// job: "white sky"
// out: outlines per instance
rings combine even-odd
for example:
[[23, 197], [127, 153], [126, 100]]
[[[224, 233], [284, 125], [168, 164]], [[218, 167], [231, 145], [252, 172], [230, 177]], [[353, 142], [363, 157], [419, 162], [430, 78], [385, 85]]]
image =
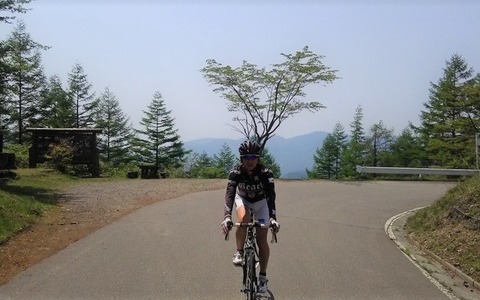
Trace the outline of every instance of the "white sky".
[[[277, 133], [285, 138], [317, 131], [332, 131], [336, 123], [341, 122], [348, 133], [357, 105], [363, 106], [365, 130], [382, 120], [387, 127], [399, 133], [411, 122], [418, 125], [420, 112], [429, 95], [430, 82], [436, 83], [443, 74], [445, 63], [455, 53], [461, 55], [476, 72], [480, 72], [480, 2], [474, 0], [404, 1], [346, 1], [306, 1], [240, 0], [222, 1], [182, 0], [178, 1], [116, 0], [37, 0], [26, 6], [32, 11], [16, 18], [23, 20], [33, 40], [52, 48], [41, 54], [46, 76], [59, 75], [66, 87], [68, 74], [76, 62], [82, 65], [98, 97], [108, 86], [136, 128], [155, 91], [161, 92], [183, 141], [207, 137], [241, 138], [240, 134], [231, 129], [233, 115], [227, 112], [226, 100], [215, 94], [200, 72], [206, 60], [212, 58], [225, 65], [240, 66], [243, 60], [267, 68], [272, 64], [283, 62], [282, 52], [292, 54], [307, 45], [314, 53], [325, 56], [324, 64], [338, 71], [339, 80], [326, 86], [320, 85], [309, 87], [307, 95], [309, 100], [317, 100], [328, 107], [316, 113], [304, 112], [283, 123]], [[14, 28], [14, 24], [0, 24], [0, 39], [5, 40]]]

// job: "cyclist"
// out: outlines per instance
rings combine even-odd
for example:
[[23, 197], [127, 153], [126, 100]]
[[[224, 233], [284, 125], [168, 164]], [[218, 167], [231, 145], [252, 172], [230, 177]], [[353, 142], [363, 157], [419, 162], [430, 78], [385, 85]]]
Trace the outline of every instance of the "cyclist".
[[[261, 293], [267, 292], [267, 281], [266, 274], [270, 252], [267, 237], [269, 226], [277, 233], [280, 227], [276, 219], [276, 215], [275, 198], [276, 198], [273, 174], [271, 170], [259, 162], [261, 153], [261, 147], [255, 141], [245, 141], [239, 146], [240, 160], [240, 164], [234, 167], [229, 173], [224, 206], [224, 219], [222, 223], [222, 232], [226, 235], [233, 225], [231, 217], [233, 205], [235, 203], [238, 222], [250, 222], [250, 209], [254, 209], [256, 220], [265, 225], [265, 228], [257, 228], [257, 243], [259, 250], [259, 258], [260, 266], [258, 291]], [[237, 251], [233, 257], [233, 264], [237, 266], [241, 266], [243, 257], [243, 247], [246, 236], [246, 227], [237, 227], [236, 234], [236, 243]]]

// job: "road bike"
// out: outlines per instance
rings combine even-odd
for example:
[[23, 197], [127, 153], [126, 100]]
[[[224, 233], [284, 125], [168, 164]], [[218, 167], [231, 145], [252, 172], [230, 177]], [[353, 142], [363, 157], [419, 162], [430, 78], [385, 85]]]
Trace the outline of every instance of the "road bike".
[[[243, 272], [243, 277], [242, 281], [243, 287], [241, 291], [245, 294], [245, 300], [274, 300], [274, 294], [269, 290], [265, 293], [259, 293], [257, 290], [258, 281], [257, 270], [256, 270], [259, 265], [259, 261], [258, 248], [256, 242], [256, 228], [263, 228], [266, 226], [255, 219], [255, 214], [253, 211], [250, 213], [252, 222], [240, 223], [234, 223], [234, 226], [239, 227], [245, 227], [247, 232], [243, 250], [243, 262], [242, 266]], [[278, 238], [272, 229], [272, 238], [271, 243], [276, 243]], [[228, 240], [228, 232], [225, 237], [225, 240]]]

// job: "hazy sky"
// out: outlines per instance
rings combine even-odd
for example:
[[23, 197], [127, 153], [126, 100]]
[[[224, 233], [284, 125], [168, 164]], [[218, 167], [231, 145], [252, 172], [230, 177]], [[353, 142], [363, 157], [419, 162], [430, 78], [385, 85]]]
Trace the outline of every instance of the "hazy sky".
[[[225, 65], [240, 66], [243, 60], [267, 68], [272, 64], [283, 62], [282, 53], [292, 54], [307, 45], [314, 53], [325, 56], [323, 62], [330, 67], [342, 78], [329, 85], [319, 85], [308, 88], [307, 99], [319, 101], [328, 107], [316, 113], [304, 112], [284, 122], [276, 133], [286, 138], [315, 131], [331, 131], [339, 121], [348, 133], [357, 106], [362, 105], [365, 129], [382, 120], [387, 127], [399, 133], [411, 122], [418, 125], [420, 112], [429, 95], [430, 82], [436, 83], [442, 76], [445, 63], [455, 53], [461, 55], [476, 72], [480, 72], [480, 1], [407, 1], [360, 1], [268, 1], [231, 0], [217, 1], [185, 0], [181, 1], [113, 0], [37, 0], [26, 6], [33, 10], [16, 18], [23, 20], [32, 39], [51, 48], [41, 54], [46, 76], [59, 75], [66, 87], [68, 74], [76, 62], [82, 65], [98, 97], [108, 86], [136, 128], [155, 91], [161, 92], [167, 107], [171, 111], [183, 141], [206, 137], [242, 138], [240, 134], [231, 129], [233, 115], [227, 111], [226, 101], [213, 92], [199, 70], [205, 66], [206, 60], [212, 58]], [[0, 39], [6, 39], [15, 25], [0, 24]]]

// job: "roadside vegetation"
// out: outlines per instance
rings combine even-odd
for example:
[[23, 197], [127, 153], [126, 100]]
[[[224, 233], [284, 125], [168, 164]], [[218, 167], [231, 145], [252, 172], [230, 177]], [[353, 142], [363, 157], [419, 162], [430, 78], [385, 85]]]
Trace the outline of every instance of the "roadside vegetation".
[[480, 177], [473, 177], [461, 183], [450, 191], [443, 197], [430, 206], [420, 210], [407, 220], [406, 228], [411, 237], [422, 245], [472, 278], [476, 281], [480, 281]]
[[37, 169], [21, 169], [15, 170], [16, 177], [13, 179], [6, 179], [0, 180], [0, 245], [4, 243], [13, 235], [32, 226], [36, 222], [47, 213], [57, 209], [58, 198], [58, 194], [61, 190], [81, 181], [90, 180], [113, 180], [103, 178], [81, 179], [77, 177], [67, 175], [48, 169], [39, 168]]

